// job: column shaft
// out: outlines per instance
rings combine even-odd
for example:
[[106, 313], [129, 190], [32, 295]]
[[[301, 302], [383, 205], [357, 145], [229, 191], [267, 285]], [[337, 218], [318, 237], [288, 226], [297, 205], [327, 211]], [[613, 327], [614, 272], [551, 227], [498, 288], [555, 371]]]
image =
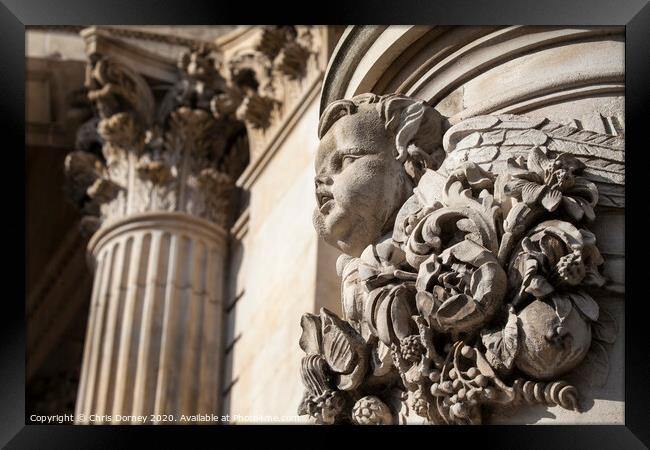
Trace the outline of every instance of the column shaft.
[[147, 423], [151, 423], [151, 415], [173, 415], [177, 421], [181, 415], [212, 414], [217, 412], [221, 341], [222, 287], [226, 249], [225, 233], [219, 226], [183, 213], [142, 213], [103, 227], [98, 231], [89, 244], [89, 250], [96, 263], [96, 269], [76, 412], [86, 418], [79, 423], [125, 423], [121, 416], [147, 416]]

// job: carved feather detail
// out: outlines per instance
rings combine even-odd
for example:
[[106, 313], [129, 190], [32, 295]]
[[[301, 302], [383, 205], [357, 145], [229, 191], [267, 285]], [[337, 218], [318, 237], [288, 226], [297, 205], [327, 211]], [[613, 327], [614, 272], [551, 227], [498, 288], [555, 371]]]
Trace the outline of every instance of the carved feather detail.
[[451, 127], [445, 134], [443, 141], [444, 148], [448, 155], [444, 167], [450, 171], [463, 161], [472, 161], [489, 170], [499, 169], [509, 157], [526, 156], [533, 147], [544, 147], [553, 155], [568, 153], [573, 155], [585, 164], [584, 176], [591, 181], [606, 186], [607, 194], [598, 202], [604, 206], [624, 207], [624, 197], [622, 192], [625, 181], [625, 167], [624, 136], [616, 136], [580, 129], [573, 126], [560, 124], [544, 118], [540, 119], [514, 115], [500, 115], [496, 116], [479, 116], [468, 119]]

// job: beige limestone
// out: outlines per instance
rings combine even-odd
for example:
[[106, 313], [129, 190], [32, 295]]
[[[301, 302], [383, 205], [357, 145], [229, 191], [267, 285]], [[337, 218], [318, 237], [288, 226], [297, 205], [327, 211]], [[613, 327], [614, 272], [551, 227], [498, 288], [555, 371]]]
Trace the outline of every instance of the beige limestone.
[[[282, 100], [290, 99], [285, 108], [271, 114], [275, 123], [268, 133], [253, 131], [255, 158], [237, 184], [250, 191], [250, 202], [241, 221], [230, 230], [228, 263], [224, 263], [224, 326], [215, 327], [223, 336], [223, 382], [219, 388], [223, 414], [286, 416], [282, 422], [304, 421], [294, 415], [302, 395], [299, 371], [302, 354], [297, 344], [300, 334], [299, 317], [305, 311], [317, 313], [321, 306], [341, 314], [339, 281], [334, 263], [340, 252], [319, 239], [311, 224], [311, 213], [316, 204], [313, 182], [319, 113], [326, 95], [336, 91], [337, 99], [368, 91], [380, 94], [392, 92], [407, 93], [431, 102], [439, 112], [448, 117], [503, 112], [550, 118], [567, 124], [575, 120], [585, 129], [607, 133], [614, 117], [624, 132], [623, 99], [622, 34], [618, 29], [507, 27], [381, 27], [366, 27], [357, 36], [371, 37], [363, 50], [348, 52], [356, 61], [336, 65], [342, 55], [333, 55], [324, 83], [320, 81], [329, 56], [324, 48], [309, 63], [312, 70], [304, 81], [289, 83]], [[584, 390], [585, 397], [595, 399], [585, 412], [577, 414], [558, 408], [532, 408], [503, 415], [503, 423], [621, 423], [623, 419], [623, 321], [619, 319], [619, 338], [610, 350], [610, 373], [606, 387]], [[606, 261], [604, 274], [615, 281], [608, 303], [613, 314], [622, 320], [624, 283], [624, 234], [606, 232], [624, 226], [621, 206], [601, 206], [593, 230]], [[83, 39], [73, 34], [30, 32], [27, 43], [28, 54], [40, 59], [58, 51], [64, 63], [76, 64], [69, 82], [81, 90], [84, 72], [76, 69], [87, 59]], [[32, 124], [44, 123], [59, 110], [59, 102], [38, 101], [58, 90], [70, 91], [58, 81], [36, 76], [27, 85]], [[161, 63], [171, 63], [183, 47], [126, 39], [158, 56], [135, 67], [170, 83], [175, 70]], [[244, 27], [217, 38], [227, 61], [250, 49], [252, 42], [262, 34], [260, 27]], [[207, 31], [150, 30], [186, 38], [210, 39], [220, 33], [207, 27]], [[53, 131], [29, 134], [50, 145], [70, 148], [70, 141], [53, 139]], [[584, 64], [588, 74], [569, 87], [573, 75]], [[549, 72], [557, 83], [551, 90], [541, 85]], [[333, 89], [332, 76], [340, 76], [339, 91]], [[615, 191], [610, 196], [624, 203], [624, 197]], [[44, 64], [40, 73], [54, 70]], [[318, 29], [324, 37], [329, 29], [323, 27]], [[323, 97], [318, 98], [323, 83]], [[527, 99], [526, 92], [536, 92]]]
[[[142, 213], [104, 226], [90, 241], [89, 250], [94, 259], [96, 273], [76, 411], [78, 423], [124, 423], [120, 416], [141, 416], [162, 423], [169, 419], [152, 419], [150, 415], [171, 415], [180, 421], [180, 414], [211, 413], [218, 408], [218, 389], [220, 385], [220, 360], [209, 357], [221, 351], [220, 330], [225, 252], [225, 232], [216, 225], [182, 213]], [[125, 422], [140, 423], [136, 420]]]

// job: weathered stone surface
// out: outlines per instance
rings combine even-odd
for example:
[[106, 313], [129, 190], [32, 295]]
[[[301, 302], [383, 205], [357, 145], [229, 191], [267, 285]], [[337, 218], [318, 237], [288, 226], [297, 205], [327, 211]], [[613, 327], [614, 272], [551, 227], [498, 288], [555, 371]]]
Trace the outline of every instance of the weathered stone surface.
[[[316, 236], [308, 212], [314, 205], [314, 169], [319, 93], [327, 60], [325, 27], [243, 27], [209, 45], [211, 53], [196, 52], [175, 63], [190, 41], [208, 40], [214, 35], [145, 28], [141, 31], [170, 32], [165, 41], [142, 40], [138, 31], [97, 27], [84, 31], [87, 48], [137, 72], [154, 91], [154, 124], [149, 125], [146, 88], [130, 98], [144, 105], [115, 109], [108, 97], [100, 109], [119, 113], [100, 128], [116, 142], [111, 150], [98, 131], [99, 115], [80, 129], [77, 149], [84, 154], [70, 162], [74, 199], [88, 206], [84, 229], [90, 233], [110, 223], [109, 217], [132, 224], [137, 211], [120, 216], [122, 209], [90, 206], [92, 202], [108, 205], [114, 193], [154, 214], [176, 209], [190, 216], [171, 227], [180, 234], [196, 216], [229, 224], [242, 210], [227, 212], [228, 202], [203, 202], [203, 193], [242, 188], [249, 192], [246, 211], [230, 230], [229, 257], [207, 271], [226, 278], [223, 350], [204, 344], [207, 361], [224, 368], [220, 412], [247, 417], [229, 423], [267, 422], [270, 415], [283, 422], [299, 422], [294, 411], [301, 398], [300, 315], [305, 311], [316, 315], [322, 306], [339, 316], [367, 341], [375, 340], [377, 349], [364, 359], [370, 377], [357, 388], [359, 395], [343, 403], [352, 423], [428, 422], [424, 392], [412, 391], [404, 402], [399, 387], [420, 385], [419, 373], [407, 370], [423, 354], [420, 324], [410, 316], [435, 317], [437, 354], [448, 355], [443, 342], [489, 321], [473, 342], [505, 386], [519, 390], [515, 401], [482, 409], [489, 423], [623, 423], [623, 386], [624, 198], [623, 35], [620, 29], [601, 27], [451, 27], [403, 26], [351, 27], [339, 52], [348, 62], [334, 58], [325, 76], [320, 111], [333, 101], [365, 92], [407, 94], [442, 113], [443, 131], [455, 123], [441, 170], [422, 170], [408, 144], [412, 131], [393, 136], [401, 120], [386, 129], [379, 113], [374, 123], [344, 123], [365, 109], [336, 118], [327, 132], [336, 136], [325, 153], [375, 140], [375, 165], [354, 173], [358, 160], [347, 161], [354, 174], [341, 178], [332, 167], [321, 166], [324, 176], [360, 183], [347, 192], [338, 182], [340, 229], [327, 230], [335, 248]], [[540, 222], [556, 219], [593, 232], [605, 263], [597, 267], [608, 283], [587, 292], [598, 305], [598, 321], [575, 321], [576, 316], [596, 314], [585, 296], [557, 299], [555, 293], [583, 289], [559, 280], [585, 278], [572, 251], [550, 244], [555, 265], [536, 267], [530, 256], [544, 252], [548, 238], [531, 231]], [[555, 194], [524, 183], [535, 172], [526, 166], [532, 144], [546, 148], [549, 159], [567, 151], [588, 166], [575, 175], [597, 185], [597, 204], [587, 187], [581, 202], [573, 188], [553, 212]], [[29, 110], [42, 131], [35, 142], [70, 149], [53, 129], [40, 127], [50, 116], [74, 132], [79, 118], [88, 119], [88, 110], [58, 110], [60, 86], [83, 87], [79, 76], [49, 79], [40, 75], [29, 80]], [[232, 164], [201, 166], [201, 157], [179, 141], [209, 143], [216, 151], [224, 144], [217, 135], [201, 139], [202, 124], [222, 123], [226, 121], [244, 131], [232, 152], [246, 150], [250, 158], [241, 176], [220, 177]], [[504, 231], [482, 219], [485, 213], [462, 204], [467, 196], [454, 183], [471, 190], [471, 197], [483, 205], [482, 190], [495, 197], [493, 205], [505, 214], [519, 207], [509, 226], [529, 229], [531, 246], [524, 249], [517, 238], [510, 238], [515, 261], [498, 258]], [[191, 369], [175, 367], [162, 377], [172, 382], [147, 381], [139, 403], [147, 406], [154, 389], [169, 392], [170, 404], [193, 403], [195, 386], [174, 384], [190, 376]], [[87, 60], [82, 38], [58, 34], [58, 39], [27, 42], [40, 57], [58, 50], [65, 59]], [[563, 379], [578, 391], [579, 412], [548, 404], [559, 391], [574, 392], [543, 372], [553, 360], [567, 361]], [[508, 170], [507, 157], [523, 156], [515, 165], [528, 175], [506, 182], [513, 197], [501, 196], [493, 178]], [[505, 282], [525, 285], [514, 311], [480, 307], [514, 303], [507, 284], [505, 295], [497, 291], [504, 278]], [[415, 126], [418, 148], [446, 147], [440, 135]], [[334, 388], [354, 386], [358, 375], [348, 364], [337, 365]], [[112, 378], [102, 374], [104, 362], [93, 365], [99, 384], [93, 384], [112, 406]], [[549, 318], [532, 331], [518, 317], [541, 311]], [[341, 395], [323, 391], [314, 405], [340, 406]], [[524, 206], [538, 194], [543, 217], [529, 216]], [[148, 221], [142, 236], [169, 231], [162, 221]], [[592, 335], [589, 347], [568, 342], [588, 329]], [[592, 131], [594, 140], [574, 142], [556, 134], [567, 130], [584, 139]], [[139, 236], [126, 229], [104, 248]], [[462, 293], [449, 296], [445, 286], [466, 283]], [[538, 301], [531, 292], [549, 290], [543, 279], [556, 290]], [[132, 184], [121, 182], [125, 166], [135, 174]], [[566, 314], [564, 327], [558, 331], [555, 308]], [[126, 263], [110, 268], [112, 274], [126, 276]], [[153, 340], [147, 354], [152, 358], [163, 348]], [[521, 353], [538, 345], [544, 349], [527, 359]], [[163, 267], [176, 259], [165, 256], [165, 245], [158, 260]], [[559, 124], [555, 137], [546, 134], [545, 124]], [[126, 130], [139, 137], [144, 127], [144, 151]], [[188, 203], [183, 202], [176, 187], [185, 183]], [[336, 260], [344, 244], [357, 250]], [[165, 302], [161, 287], [149, 303]], [[191, 350], [166, 347], [168, 353], [191, 354]], [[393, 176], [407, 180], [408, 189], [394, 183]], [[196, 314], [196, 310], [170, 309], [177, 314]], [[195, 338], [191, 323], [179, 327]], [[417, 104], [408, 119], [418, 124]], [[549, 342], [567, 341], [561, 352]], [[503, 227], [509, 214], [493, 219]], [[478, 166], [454, 175], [469, 162]], [[401, 363], [407, 371], [403, 378], [395, 367]], [[459, 363], [470, 364], [460, 348]], [[440, 236], [440, 252], [430, 239]], [[106, 306], [122, 298], [108, 295]], [[146, 327], [146, 323], [133, 321], [133, 329]], [[452, 377], [442, 371], [440, 385]], [[185, 269], [193, 264], [179, 255]], [[166, 90], [175, 90], [162, 105]], [[168, 147], [178, 141], [177, 153]], [[523, 283], [527, 267], [532, 275]], [[363, 49], [354, 42], [365, 39]]]
[[[318, 204], [313, 221], [323, 239], [349, 255], [336, 264], [343, 279], [343, 321], [324, 309], [319, 316], [303, 315], [301, 345], [306, 354], [301, 371], [306, 391], [299, 410], [319, 423], [393, 423], [411, 412], [434, 424], [482, 424], [485, 409], [529, 403], [580, 411], [579, 388], [561, 378], [594, 361], [607, 366], [606, 345], [617, 341], [616, 321], [598, 305], [606, 280], [601, 273], [604, 260], [588, 227], [596, 217], [598, 189], [594, 182], [602, 176], [614, 183], [624, 183], [623, 154], [624, 137], [603, 134], [526, 116], [480, 116], [459, 122], [442, 134], [444, 118], [423, 102], [403, 96], [365, 94], [331, 103], [321, 115], [319, 134], [321, 141], [316, 159], [316, 191]], [[469, 150], [465, 159], [443, 158], [442, 145], [446, 154]], [[336, 351], [324, 344], [333, 331], [336, 337]], [[598, 368], [585, 377], [604, 383]], [[607, 172], [597, 172], [606, 164]]]

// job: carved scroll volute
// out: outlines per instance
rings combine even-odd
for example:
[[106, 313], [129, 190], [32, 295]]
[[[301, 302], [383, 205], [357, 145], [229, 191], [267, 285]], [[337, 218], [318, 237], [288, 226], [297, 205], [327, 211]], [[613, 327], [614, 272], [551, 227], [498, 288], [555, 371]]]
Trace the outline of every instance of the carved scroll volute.
[[272, 71], [272, 63], [267, 54], [257, 51], [248, 51], [240, 53], [229, 62], [232, 83], [239, 89], [243, 96], [241, 104], [237, 109], [237, 117], [253, 129], [266, 129], [270, 124], [272, 110], [277, 103]]
[[98, 225], [101, 217], [120, 215], [126, 213], [128, 206], [128, 189], [133, 170], [128, 160], [140, 157], [144, 148], [146, 131], [153, 121], [155, 104], [152, 92], [143, 77], [130, 68], [108, 56], [97, 53], [92, 53], [87, 64], [85, 86], [88, 92], [88, 97], [96, 111], [97, 116], [83, 125], [79, 131], [76, 151], [67, 156], [65, 168], [67, 174], [71, 180], [76, 197], [81, 202], [82, 210], [87, 216], [84, 221], [85, 232], [91, 233]]
[[270, 127], [273, 117], [280, 114], [276, 111], [292, 101], [288, 96], [295, 94], [291, 83], [299, 82], [307, 76], [309, 62], [317, 53], [317, 43], [311, 26], [265, 26], [251, 49], [239, 52], [229, 61], [231, 82], [242, 92], [244, 98], [237, 112], [238, 117], [255, 130], [264, 130]]

